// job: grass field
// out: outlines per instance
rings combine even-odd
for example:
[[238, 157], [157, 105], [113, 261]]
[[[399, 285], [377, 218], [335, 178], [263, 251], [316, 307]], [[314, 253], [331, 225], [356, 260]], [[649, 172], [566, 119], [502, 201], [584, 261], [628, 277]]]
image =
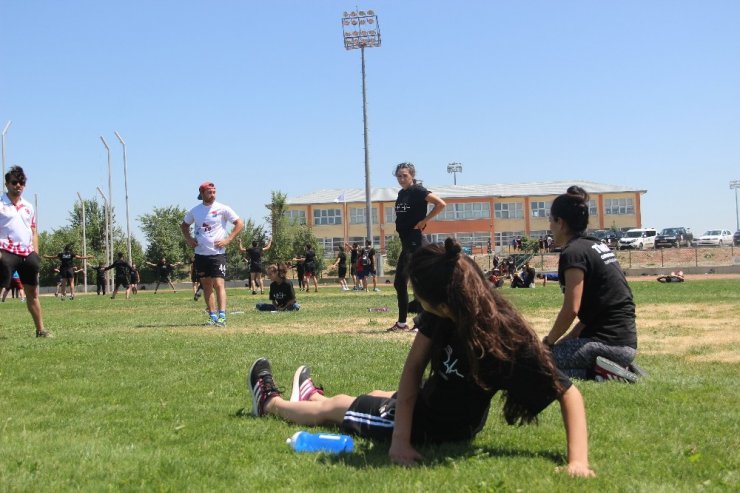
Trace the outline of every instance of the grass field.
[[[511, 427], [503, 423], [497, 398], [484, 431], [471, 444], [420, 448], [426, 459], [420, 467], [409, 469], [389, 464], [386, 444], [357, 440], [355, 453], [343, 456], [295, 454], [284, 440], [301, 428], [274, 418], [253, 419], [245, 384], [246, 371], [255, 357], [270, 357], [279, 384], [289, 392], [292, 373], [299, 364], [310, 363], [316, 380], [331, 393], [361, 394], [375, 388], [395, 389], [412, 335], [384, 332], [394, 321], [395, 295], [387, 285], [381, 293], [341, 293], [334, 287], [298, 297], [304, 308], [298, 313], [258, 313], [251, 308], [259, 297], [242, 290], [229, 290], [231, 315], [226, 329], [205, 328], [202, 302], [194, 303], [187, 292], [141, 293], [130, 301], [85, 295], [64, 303], [50, 296], [41, 299], [47, 326], [56, 338], [36, 340], [26, 306], [10, 299], [0, 307], [0, 491], [370, 491], [602, 491], [738, 491], [740, 484], [740, 396], [737, 383], [740, 358], [740, 280], [710, 280], [666, 285], [644, 282], [632, 284], [638, 306], [639, 362], [652, 375], [636, 384], [577, 382], [586, 402], [589, 423], [591, 463], [599, 477], [587, 480], [572, 479], [554, 470], [565, 462], [564, 433], [557, 404], [544, 411], [537, 426]], [[561, 295], [554, 284], [532, 290], [503, 290], [543, 335], [558, 311]], [[390, 307], [389, 313], [368, 313], [368, 307]]]

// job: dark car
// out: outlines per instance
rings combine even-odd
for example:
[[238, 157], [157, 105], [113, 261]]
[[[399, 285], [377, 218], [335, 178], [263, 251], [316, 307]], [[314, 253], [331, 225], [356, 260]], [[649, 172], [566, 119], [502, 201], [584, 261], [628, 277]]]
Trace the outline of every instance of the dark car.
[[693, 233], [688, 229], [684, 227], [672, 227], [670, 228], [665, 228], [656, 236], [655, 243], [655, 248], [673, 247], [690, 246], [693, 240]]
[[619, 243], [619, 239], [624, 236], [624, 232], [619, 230], [608, 230], [606, 238], [602, 241], [608, 246], [612, 249], [616, 249]]
[[733, 244], [736, 246], [740, 246], [740, 230], [738, 230], [734, 233], [733, 238]]

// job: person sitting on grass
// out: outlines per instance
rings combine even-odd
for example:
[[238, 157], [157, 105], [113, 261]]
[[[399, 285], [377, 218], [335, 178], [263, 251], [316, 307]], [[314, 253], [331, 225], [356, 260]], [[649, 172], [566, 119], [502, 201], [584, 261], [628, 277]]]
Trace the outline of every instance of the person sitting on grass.
[[[390, 439], [389, 459], [397, 464], [412, 465], [423, 459], [415, 448], [417, 444], [472, 440], [486, 423], [492, 398], [500, 390], [504, 397], [503, 414], [509, 425], [533, 422], [542, 411], [557, 399], [563, 416], [567, 446], [567, 472], [573, 476], [595, 476], [589, 465], [586, 414], [581, 394], [565, 375], [557, 370], [549, 352], [523, 317], [497, 290], [491, 289], [479, 266], [466, 255], [461, 255], [460, 244], [448, 237], [444, 246], [432, 244], [421, 247], [410, 256], [408, 273], [416, 297], [424, 309], [418, 323], [419, 327], [403, 368], [397, 392], [376, 391], [357, 397], [342, 395], [327, 397], [313, 383], [308, 366], [302, 366], [295, 372], [290, 400], [284, 399], [275, 381], [269, 361], [264, 358], [257, 359], [250, 368], [247, 381], [252, 397], [252, 413], [257, 416], [271, 414], [301, 425], [339, 425], [343, 431], [371, 439]], [[428, 364], [432, 369], [428, 379], [422, 380]]]
[[296, 311], [300, 309], [300, 305], [296, 301], [295, 292], [291, 281], [287, 281], [287, 274], [288, 268], [283, 262], [278, 264], [269, 266], [267, 272], [271, 282], [269, 289], [269, 298], [272, 303], [257, 303], [256, 308], [260, 311]]
[[[561, 194], [552, 202], [549, 220], [555, 243], [562, 248], [559, 258], [558, 274], [559, 282], [564, 294], [562, 306], [549, 332], [542, 341], [550, 347], [558, 368], [570, 377], [576, 378], [617, 381], [634, 383], [638, 380], [640, 371], [634, 362], [637, 351], [637, 338], [635, 306], [631, 290], [614, 252], [599, 240], [585, 235], [589, 220], [589, 194], [580, 187], [571, 185], [565, 194]], [[577, 322], [570, 328], [577, 317]]]

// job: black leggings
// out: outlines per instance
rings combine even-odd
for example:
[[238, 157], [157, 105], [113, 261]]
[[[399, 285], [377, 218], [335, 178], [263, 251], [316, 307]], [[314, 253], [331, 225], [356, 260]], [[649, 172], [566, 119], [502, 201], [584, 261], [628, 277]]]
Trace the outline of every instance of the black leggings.
[[409, 246], [403, 246], [397, 263], [394, 281], [394, 285], [397, 295], [398, 309], [399, 313], [398, 318], [398, 322], [405, 323], [407, 319], [409, 303], [408, 283], [409, 277], [407, 270], [408, 264], [414, 251], [420, 247], [429, 244], [422, 236], [421, 245], [416, 244]]

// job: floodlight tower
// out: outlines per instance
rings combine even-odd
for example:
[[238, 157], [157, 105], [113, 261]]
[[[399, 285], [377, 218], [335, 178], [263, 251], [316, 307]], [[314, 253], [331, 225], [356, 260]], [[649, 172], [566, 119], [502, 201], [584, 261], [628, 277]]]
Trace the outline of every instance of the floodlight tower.
[[5, 185], [6, 163], [5, 140], [6, 135], [13, 121], [9, 120], [6, 124], [2, 132], [2, 185], [0, 188], [0, 192], [5, 192]]
[[740, 231], [740, 216], [738, 213], [738, 196], [737, 191], [739, 187], [740, 189], [740, 180], [732, 180], [734, 181], [730, 181], [730, 189], [731, 189], [735, 190], [736, 212], [736, 231]]
[[372, 224], [371, 184], [370, 177], [367, 112], [366, 83], [365, 56], [365, 48], [380, 47], [381, 43], [380, 31], [377, 17], [373, 10], [355, 10], [343, 13], [342, 22], [344, 45], [346, 50], [360, 49], [361, 53], [362, 92], [363, 108], [364, 148], [366, 211], [367, 240], [373, 241]]
[[458, 173], [462, 173], [463, 169], [462, 163], [454, 162], [447, 165], [447, 172], [453, 174], [454, 185], [456, 185], [456, 174]]

